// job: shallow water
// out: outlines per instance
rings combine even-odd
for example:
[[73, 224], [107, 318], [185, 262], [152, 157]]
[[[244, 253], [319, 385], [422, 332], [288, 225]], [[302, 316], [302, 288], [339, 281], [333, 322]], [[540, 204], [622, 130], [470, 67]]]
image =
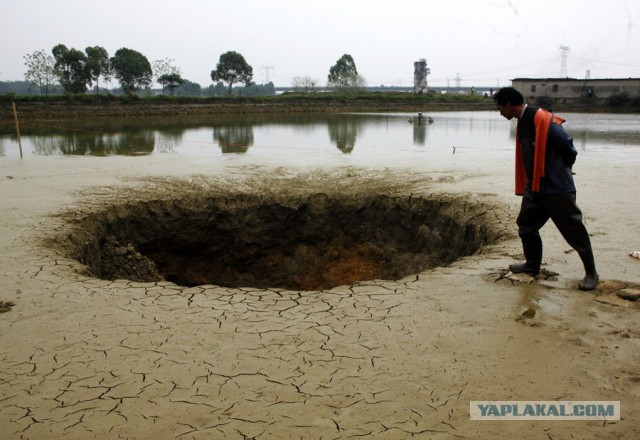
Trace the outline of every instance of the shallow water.
[[[115, 155], [130, 156], [187, 156], [255, 163], [270, 161], [320, 163], [325, 162], [357, 164], [387, 164], [399, 161], [408, 161], [438, 152], [452, 154], [468, 151], [496, 151], [513, 149], [516, 121], [506, 121], [496, 112], [435, 112], [423, 114], [421, 119], [414, 113], [266, 114], [174, 117], [170, 118], [100, 119], [81, 121], [55, 121], [33, 124], [21, 123], [21, 138], [24, 157], [36, 156], [45, 157], [87, 155], [102, 157]], [[567, 121], [565, 128], [574, 137], [576, 148], [584, 152], [604, 152], [612, 159], [640, 155], [640, 119], [637, 115], [617, 114], [569, 114], [561, 114]], [[19, 157], [19, 147], [14, 127], [0, 127], [0, 157]]]

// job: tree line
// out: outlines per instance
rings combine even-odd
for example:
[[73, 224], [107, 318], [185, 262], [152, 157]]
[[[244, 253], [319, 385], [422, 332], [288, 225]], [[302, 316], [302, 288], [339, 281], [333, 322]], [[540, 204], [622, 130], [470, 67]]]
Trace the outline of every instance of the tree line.
[[[198, 84], [183, 78], [180, 68], [174, 65], [174, 60], [167, 58], [150, 62], [144, 54], [129, 48], [119, 48], [112, 57], [102, 46], [87, 46], [84, 51], [59, 44], [53, 47], [50, 55], [44, 50], [39, 50], [24, 56], [26, 68], [25, 79], [29, 90], [33, 87], [38, 89], [41, 95], [63, 93], [72, 95], [83, 94], [90, 90], [100, 93], [100, 81], [107, 83], [114, 79], [119, 82], [121, 92], [125, 94], [135, 94], [143, 90], [149, 90], [154, 81], [161, 85], [163, 94], [190, 96], [218, 96], [235, 93], [248, 96], [265, 94], [270, 95], [276, 94], [274, 84], [258, 85], [253, 82], [253, 68], [240, 53], [233, 51], [226, 52], [221, 55], [215, 68], [210, 73], [213, 84], [204, 89]], [[327, 85], [337, 90], [363, 88], [366, 84], [364, 78], [358, 73], [355, 62], [350, 55], [344, 54], [329, 70]], [[294, 77], [292, 86], [300, 91], [312, 91], [319, 83], [311, 77]], [[7, 93], [11, 84], [0, 82], [0, 93]], [[24, 84], [13, 84], [13, 92], [24, 89]]]

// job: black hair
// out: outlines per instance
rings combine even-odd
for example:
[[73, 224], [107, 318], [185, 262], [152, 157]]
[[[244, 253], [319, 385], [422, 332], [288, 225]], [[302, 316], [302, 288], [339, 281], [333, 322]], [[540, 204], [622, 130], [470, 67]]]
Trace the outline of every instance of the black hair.
[[524, 97], [519, 91], [512, 87], [504, 87], [497, 91], [493, 96], [493, 98], [497, 104], [502, 105], [512, 104], [513, 105], [519, 105], [524, 104]]

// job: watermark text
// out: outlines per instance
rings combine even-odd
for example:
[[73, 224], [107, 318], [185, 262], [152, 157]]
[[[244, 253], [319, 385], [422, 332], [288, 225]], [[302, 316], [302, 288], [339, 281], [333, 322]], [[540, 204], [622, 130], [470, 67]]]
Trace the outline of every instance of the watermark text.
[[470, 420], [620, 420], [620, 401], [470, 401]]

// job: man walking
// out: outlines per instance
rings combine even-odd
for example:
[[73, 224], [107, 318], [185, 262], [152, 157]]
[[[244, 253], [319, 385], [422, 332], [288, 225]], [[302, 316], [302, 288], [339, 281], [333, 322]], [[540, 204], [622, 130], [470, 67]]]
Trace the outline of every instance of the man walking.
[[589, 236], [582, 220], [582, 213], [576, 203], [576, 190], [571, 169], [577, 154], [571, 139], [560, 125], [564, 120], [543, 109], [525, 104], [522, 94], [512, 87], [506, 87], [501, 89], [493, 96], [500, 114], [508, 120], [515, 118], [518, 120], [516, 135], [516, 194], [523, 197], [517, 223], [526, 262], [509, 265], [509, 269], [514, 273], [527, 273], [534, 275], [539, 274], [542, 257], [542, 242], [539, 231], [550, 218], [567, 242], [580, 255], [585, 271], [585, 277], [577, 284], [580, 290], [592, 290], [597, 286], [598, 278]]

